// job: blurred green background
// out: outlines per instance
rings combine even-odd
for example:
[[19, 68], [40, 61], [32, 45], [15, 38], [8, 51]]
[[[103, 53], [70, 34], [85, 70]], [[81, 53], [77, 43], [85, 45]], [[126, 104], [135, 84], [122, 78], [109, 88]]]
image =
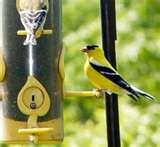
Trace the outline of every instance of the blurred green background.
[[[117, 33], [118, 37], [116, 42], [117, 58], [118, 71], [132, 84], [154, 95], [157, 99], [153, 102], [142, 99], [137, 102], [135, 102], [125, 95], [119, 97], [120, 129], [122, 147], [160, 147], [160, 112], [159, 95], [158, 95], [160, 88], [160, 49], [160, 0], [116, 0], [117, 20]], [[78, 50], [82, 47], [88, 44], [97, 44], [101, 46], [101, 31], [99, 1], [97, 0], [88, 1], [84, 0], [63, 0], [63, 27], [65, 56], [65, 70], [66, 74], [65, 89], [70, 90], [92, 90], [93, 88], [89, 81], [83, 73], [83, 65], [85, 61], [85, 56]], [[107, 144], [106, 137], [105, 113], [104, 108], [104, 100], [95, 98], [83, 98], [74, 97], [64, 99], [64, 131], [65, 135], [64, 142], [60, 145], [56, 145], [56, 147], [106, 147]], [[49, 145], [43, 145], [40, 147], [49, 147]]]

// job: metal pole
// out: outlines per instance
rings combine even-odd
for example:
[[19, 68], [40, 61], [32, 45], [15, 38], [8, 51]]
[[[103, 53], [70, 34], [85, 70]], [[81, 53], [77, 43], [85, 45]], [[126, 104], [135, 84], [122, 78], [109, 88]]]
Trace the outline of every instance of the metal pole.
[[[101, 0], [101, 14], [102, 32], [102, 41], [103, 45], [104, 53], [106, 57], [110, 62], [115, 69], [116, 67], [116, 56], [115, 49], [116, 31], [116, 23], [115, 4], [115, 0]], [[113, 94], [110, 97], [106, 92], [105, 97], [106, 115], [107, 133], [108, 147], [120, 147], [120, 140], [119, 121], [118, 102], [118, 98], [117, 95]]]

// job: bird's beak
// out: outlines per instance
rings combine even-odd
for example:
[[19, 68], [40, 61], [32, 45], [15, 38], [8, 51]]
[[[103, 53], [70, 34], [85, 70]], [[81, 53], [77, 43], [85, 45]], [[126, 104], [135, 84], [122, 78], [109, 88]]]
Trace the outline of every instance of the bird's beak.
[[89, 50], [85, 47], [79, 50], [82, 52], [87, 52]]

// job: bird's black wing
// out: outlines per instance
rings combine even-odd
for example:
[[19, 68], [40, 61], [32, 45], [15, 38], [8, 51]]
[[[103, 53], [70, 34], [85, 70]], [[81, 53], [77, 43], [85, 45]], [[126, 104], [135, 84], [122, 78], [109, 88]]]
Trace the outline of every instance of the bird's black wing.
[[93, 69], [94, 69], [102, 75], [108, 79], [122, 88], [126, 90], [130, 93], [134, 94], [135, 96], [139, 97], [137, 94], [125, 80], [116, 72], [110, 68], [105, 66], [101, 66], [100, 64], [95, 64], [91, 62], [89, 62], [89, 63]]

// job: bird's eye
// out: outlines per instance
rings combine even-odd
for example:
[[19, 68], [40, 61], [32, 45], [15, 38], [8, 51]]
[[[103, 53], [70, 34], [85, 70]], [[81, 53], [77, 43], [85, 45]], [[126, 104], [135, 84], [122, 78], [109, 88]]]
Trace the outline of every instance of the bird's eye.
[[93, 50], [99, 46], [95, 45], [88, 45], [87, 48], [89, 50]]

